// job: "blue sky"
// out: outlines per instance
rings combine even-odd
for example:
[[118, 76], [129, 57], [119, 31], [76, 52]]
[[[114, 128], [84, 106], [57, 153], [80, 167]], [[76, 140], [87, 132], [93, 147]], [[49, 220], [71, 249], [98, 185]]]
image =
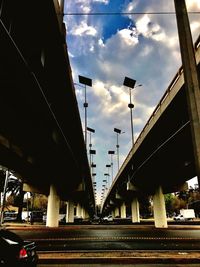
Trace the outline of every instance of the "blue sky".
[[[174, 12], [174, 1], [157, 0], [67, 0], [65, 3], [65, 13], [82, 13], [86, 15], [64, 15], [67, 32], [67, 44], [74, 83], [78, 83], [78, 74], [92, 79], [93, 87], [87, 87], [88, 117], [87, 123], [89, 128], [96, 129], [92, 137], [92, 148], [96, 150], [94, 158], [97, 187], [97, 198], [99, 203], [103, 181], [107, 177], [103, 174], [109, 172], [105, 165], [110, 164], [111, 158], [107, 150], [116, 150], [116, 135], [114, 128], [121, 129], [124, 133], [119, 135], [119, 142], [120, 166], [131, 149], [131, 134], [129, 102], [129, 89], [123, 86], [124, 76], [137, 80], [136, 85], [143, 84], [132, 91], [132, 101], [135, 106], [133, 110], [133, 124], [135, 141], [178, 69], [182, 65], [181, 61], [175, 14], [162, 15], [150, 14], [152, 12]], [[194, 42], [200, 33], [200, 14], [189, 15], [193, 38]], [[76, 93], [84, 130], [84, 89], [76, 84]], [[139, 15], [87, 15], [96, 12], [139, 12], [144, 13]], [[186, 0], [188, 11], [200, 11], [200, 0]], [[116, 154], [113, 158], [113, 164], [114, 176], [117, 171], [117, 159]]]

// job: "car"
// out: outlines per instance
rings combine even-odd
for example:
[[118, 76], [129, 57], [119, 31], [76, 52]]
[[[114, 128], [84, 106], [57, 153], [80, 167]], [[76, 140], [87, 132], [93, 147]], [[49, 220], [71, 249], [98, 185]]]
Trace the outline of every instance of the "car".
[[175, 221], [185, 221], [186, 220], [183, 215], [180, 214], [176, 216], [173, 218]]
[[6, 222], [15, 222], [17, 219], [17, 213], [15, 212], [11, 212], [5, 211], [3, 214], [3, 221]]
[[22, 267], [36, 267], [38, 262], [38, 257], [36, 249], [36, 245], [34, 241], [23, 240], [20, 236], [13, 232], [9, 230], [2, 228], [0, 228], [0, 266], [5, 266], [5, 267], [9, 266]]
[[113, 220], [113, 219], [112, 215], [108, 215], [108, 216], [103, 217], [102, 221], [105, 222], [112, 222]]
[[44, 215], [43, 211], [31, 211], [30, 214], [30, 221], [31, 223], [36, 222], [43, 222], [43, 215]]

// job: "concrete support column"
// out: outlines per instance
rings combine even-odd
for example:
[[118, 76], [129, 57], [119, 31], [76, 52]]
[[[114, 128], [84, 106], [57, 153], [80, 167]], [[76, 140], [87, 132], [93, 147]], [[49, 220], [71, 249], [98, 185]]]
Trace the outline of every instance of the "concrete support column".
[[137, 197], [133, 197], [135, 198], [133, 199], [131, 205], [132, 221], [133, 223], [138, 222], [140, 222], [140, 216], [139, 207], [139, 203]]
[[89, 219], [90, 215], [89, 217], [89, 214], [87, 210], [85, 210], [85, 219]]
[[117, 206], [115, 209], [115, 217], [119, 217], [119, 208]]
[[59, 223], [59, 213], [60, 199], [57, 193], [56, 189], [54, 185], [51, 185], [50, 188], [49, 196], [48, 197], [47, 214], [46, 226], [51, 227], [58, 227]]
[[85, 218], [85, 209], [86, 208], [82, 207], [81, 212], [81, 216], [84, 220]]
[[82, 208], [80, 204], [80, 203], [77, 204], [76, 213], [77, 218], [78, 217], [82, 217]]
[[72, 201], [68, 201], [67, 203], [66, 212], [66, 223], [73, 223], [74, 221], [74, 203]]
[[156, 190], [156, 191], [153, 197], [153, 205], [154, 217], [155, 227], [158, 228], [166, 228], [168, 227], [167, 222], [166, 210], [164, 196], [161, 185]]
[[198, 179], [199, 189], [200, 187], [200, 128], [200, 84], [196, 62], [190, 25], [185, 0], [174, 0], [175, 8], [176, 12], [177, 24], [179, 36], [179, 40], [182, 60], [183, 66], [183, 71], [185, 83], [185, 90], [187, 98], [187, 104], [189, 115], [191, 130], [193, 146], [194, 153], [196, 174]]
[[123, 202], [120, 208], [121, 214], [121, 218], [126, 218], [126, 207], [125, 202]]

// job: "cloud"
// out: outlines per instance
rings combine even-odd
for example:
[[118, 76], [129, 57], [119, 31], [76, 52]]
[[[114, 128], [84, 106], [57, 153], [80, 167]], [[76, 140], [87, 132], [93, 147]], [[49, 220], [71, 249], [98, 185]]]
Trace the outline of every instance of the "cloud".
[[[94, 159], [97, 163], [97, 172], [101, 176], [104, 171], [105, 165], [109, 163], [108, 150], [116, 150], [116, 137], [113, 129], [116, 127], [126, 132], [120, 136], [120, 163], [125, 158], [131, 147], [130, 110], [128, 107], [129, 99], [129, 89], [122, 85], [125, 76], [136, 79], [137, 84], [142, 84], [142, 87], [135, 88], [132, 92], [132, 100], [134, 104], [133, 114], [134, 136], [137, 137], [143, 128], [178, 69], [181, 65], [181, 61], [176, 22], [176, 18], [174, 14], [162, 15], [140, 14], [142, 15], [128, 15], [130, 25], [110, 33], [107, 39], [102, 35], [105, 17], [96, 18], [96, 17], [83, 16], [76, 18], [67, 17], [66, 23], [67, 27], [67, 40], [74, 81], [76, 81], [79, 74], [93, 79], [93, 87], [87, 89], [88, 107], [88, 126], [95, 129], [95, 133], [93, 137], [93, 145], [97, 152]], [[132, 12], [155, 12], [174, 11], [173, 1], [155, 0], [142, 1], [134, 0], [125, 7], [123, 11]], [[193, 37], [195, 41], [200, 31], [199, 15], [194, 15], [190, 14], [190, 20]], [[70, 7], [78, 10], [83, 9], [82, 3], [86, 7], [91, 8], [91, 1], [82, 1], [67, 1]], [[84, 111], [83, 107], [84, 97], [83, 91], [80, 87], [76, 87], [76, 92], [82, 118], [84, 118]], [[189, 0], [187, 4], [189, 10], [200, 11], [200, 5], [199, 1]], [[108, 1], [100, 1], [104, 4], [110, 5]], [[117, 171], [115, 161], [115, 172]]]
[[76, 25], [70, 32], [72, 35], [76, 35], [80, 36], [87, 35], [96, 36], [97, 32], [97, 31], [94, 27], [87, 25], [87, 23], [83, 21], [82, 21], [80, 25]]
[[107, 5], [109, 2], [109, 0], [92, 0], [95, 2], [102, 3]]

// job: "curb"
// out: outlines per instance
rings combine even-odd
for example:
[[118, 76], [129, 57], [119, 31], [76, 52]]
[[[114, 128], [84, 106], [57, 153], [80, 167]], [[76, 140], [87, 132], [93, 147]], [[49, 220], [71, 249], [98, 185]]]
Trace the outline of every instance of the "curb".
[[96, 252], [98, 251], [92, 252], [74, 252], [38, 252], [39, 259], [38, 262], [40, 263], [44, 263], [48, 264], [52, 263], [79, 263], [77, 264], [84, 263], [121, 263], [125, 264], [132, 263], [160, 263], [167, 264], [165, 263], [171, 264], [175, 263], [177, 264], [196, 263], [200, 263], [200, 252], [196, 251], [190, 252], [184, 252], [156, 251], [121, 251], [115, 252], [117, 251], [113, 251], [105, 252], [107, 251]]

